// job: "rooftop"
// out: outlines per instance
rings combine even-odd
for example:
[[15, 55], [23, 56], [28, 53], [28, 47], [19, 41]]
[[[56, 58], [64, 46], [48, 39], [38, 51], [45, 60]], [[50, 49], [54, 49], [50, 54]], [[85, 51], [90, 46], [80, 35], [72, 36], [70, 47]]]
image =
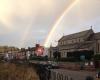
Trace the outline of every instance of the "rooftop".
[[92, 29], [88, 29], [90, 30], [87, 30], [76, 33], [68, 35], [62, 37], [59, 41], [62, 40], [68, 40], [78, 38], [83, 37], [89, 33], [90, 31], [90, 33], [94, 33]]

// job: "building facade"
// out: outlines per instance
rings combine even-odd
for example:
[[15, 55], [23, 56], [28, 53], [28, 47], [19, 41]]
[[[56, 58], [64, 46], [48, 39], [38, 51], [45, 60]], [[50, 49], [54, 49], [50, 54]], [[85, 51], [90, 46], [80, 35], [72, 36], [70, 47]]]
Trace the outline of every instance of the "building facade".
[[92, 54], [96, 54], [100, 53], [100, 32], [96, 33], [93, 33], [95, 32], [91, 29], [84, 31], [73, 34], [67, 35], [62, 37], [58, 42], [58, 46], [59, 50], [61, 53], [61, 57], [68, 57], [72, 55], [77, 53], [80, 54], [89, 54], [87, 53], [94, 55]]
[[53, 47], [51, 46], [48, 50], [48, 56], [49, 58], [53, 58], [54, 57], [53, 54], [54, 52], [58, 51], [58, 47]]

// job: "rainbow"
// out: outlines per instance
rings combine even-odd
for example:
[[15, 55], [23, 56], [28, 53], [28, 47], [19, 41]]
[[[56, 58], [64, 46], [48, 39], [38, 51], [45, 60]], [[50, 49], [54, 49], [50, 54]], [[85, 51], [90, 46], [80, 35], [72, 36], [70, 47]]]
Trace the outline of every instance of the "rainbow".
[[31, 20], [29, 24], [27, 26], [25, 30], [23, 35], [22, 36], [21, 40], [19, 41], [22, 43], [18, 44], [21, 46], [19, 47], [25, 47], [26, 45], [24, 44], [28, 41], [27, 36], [29, 36], [29, 32], [32, 26], [33, 22], [33, 20]]
[[74, 6], [75, 5], [77, 4], [79, 0], [74, 0], [74, 2], [72, 2], [69, 6], [68, 8], [68, 5], [66, 9], [65, 7], [65, 9], [60, 16], [55, 22], [53, 26], [52, 27], [52, 28], [47, 37], [44, 43], [44, 46], [47, 47], [48, 47], [49, 42], [52, 37], [53, 34], [57, 28], [59, 24], [67, 13], [71, 10]]

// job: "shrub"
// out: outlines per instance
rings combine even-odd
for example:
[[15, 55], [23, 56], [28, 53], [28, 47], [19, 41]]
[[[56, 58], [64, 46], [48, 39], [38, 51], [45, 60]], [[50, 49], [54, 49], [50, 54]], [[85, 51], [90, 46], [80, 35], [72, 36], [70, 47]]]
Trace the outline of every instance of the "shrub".
[[62, 58], [58, 61], [67, 62], [75, 62], [79, 61], [79, 59], [74, 57], [71, 57], [67, 58]]
[[100, 60], [100, 54], [96, 54], [95, 56], [94, 54], [94, 60]]
[[29, 59], [33, 60], [42, 61], [47, 61], [48, 59], [48, 57], [46, 56], [42, 57], [40, 56], [33, 56]]

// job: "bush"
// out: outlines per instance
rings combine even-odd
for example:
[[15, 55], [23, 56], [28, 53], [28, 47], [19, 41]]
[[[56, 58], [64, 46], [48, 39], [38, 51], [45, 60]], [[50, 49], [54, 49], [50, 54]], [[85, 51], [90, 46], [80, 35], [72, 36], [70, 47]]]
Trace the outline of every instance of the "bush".
[[94, 54], [94, 60], [100, 60], [100, 54], [96, 54], [95, 56]]
[[62, 58], [58, 61], [67, 62], [74, 62], [81, 61], [77, 58], [73, 57], [68, 57], [70, 58]]
[[42, 57], [40, 56], [33, 56], [29, 59], [33, 60], [42, 61], [47, 61], [48, 59], [48, 57], [46, 56]]

